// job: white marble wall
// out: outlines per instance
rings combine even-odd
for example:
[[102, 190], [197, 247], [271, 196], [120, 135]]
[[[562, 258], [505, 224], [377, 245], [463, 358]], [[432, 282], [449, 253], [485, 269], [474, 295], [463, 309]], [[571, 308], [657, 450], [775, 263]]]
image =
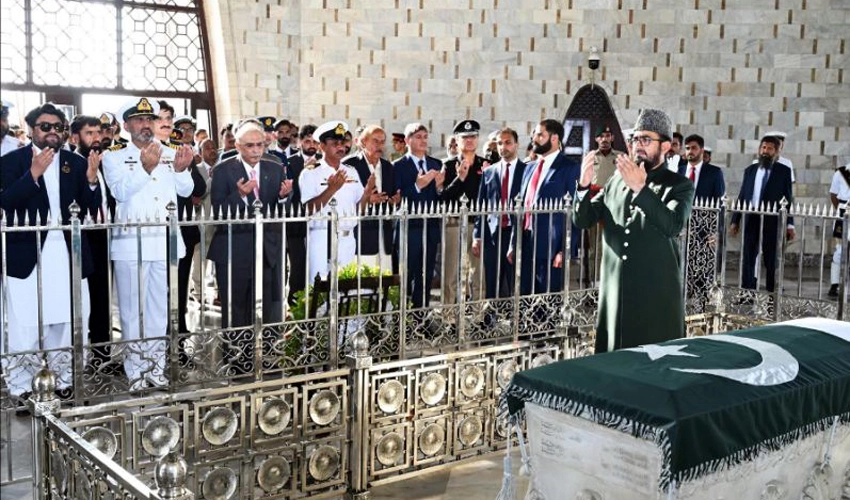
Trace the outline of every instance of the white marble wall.
[[850, 0], [528, 0], [521, 2], [494, 0], [214, 0], [206, 2], [214, 52], [219, 116], [222, 121], [257, 115], [288, 116], [300, 124], [340, 118], [352, 124], [379, 122], [392, 131], [400, 131], [405, 123], [419, 119], [432, 128], [434, 153], [441, 157], [445, 137], [459, 118], [474, 117], [490, 130], [507, 124], [526, 135], [540, 117], [563, 118], [573, 94], [591, 78], [585, 63], [591, 46], [599, 47], [602, 62], [595, 81], [607, 90], [624, 129], [630, 126], [642, 106], [667, 108], [682, 134], [701, 133], [713, 148], [715, 162], [732, 167], [726, 172], [731, 193], [737, 193], [743, 170], [755, 153], [760, 135], [776, 128], [790, 133], [785, 153], [796, 164], [798, 199], [823, 202], [836, 161], [850, 162]]

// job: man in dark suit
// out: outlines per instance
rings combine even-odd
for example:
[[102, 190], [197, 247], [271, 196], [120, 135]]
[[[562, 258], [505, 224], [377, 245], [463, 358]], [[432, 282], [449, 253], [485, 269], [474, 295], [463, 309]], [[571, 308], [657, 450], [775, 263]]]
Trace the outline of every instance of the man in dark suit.
[[[49, 102], [30, 111], [25, 119], [31, 131], [32, 145], [15, 150], [3, 156], [0, 171], [0, 202], [8, 225], [48, 225], [48, 212], [63, 225], [69, 224], [71, 216], [69, 206], [75, 202], [80, 206], [80, 219], [101, 203], [101, 192], [97, 176], [99, 159], [96, 153], [88, 160], [62, 148], [67, 127], [64, 113]], [[74, 307], [71, 278], [71, 238], [68, 232], [56, 230], [40, 232], [11, 232], [5, 236], [6, 281], [5, 290], [8, 312], [8, 329], [4, 332], [8, 340], [9, 354], [25, 351], [69, 348], [72, 344], [72, 311]], [[8, 391], [14, 396], [20, 396], [29, 391], [31, 378], [38, 367], [25, 363], [12, 367], [3, 365]], [[57, 375], [57, 388], [66, 392], [71, 385], [71, 366], [68, 356], [48, 355], [48, 364]], [[81, 278], [86, 279], [94, 269], [87, 236], [84, 230], [81, 239]], [[82, 281], [82, 324], [87, 326], [89, 304], [88, 283]], [[41, 250], [41, 276], [44, 286], [39, 286], [37, 264]]]
[[[282, 271], [279, 267], [281, 251], [281, 229], [279, 224], [263, 224], [263, 262], [256, 262], [255, 237], [253, 223], [231, 224], [231, 232], [224, 226], [218, 226], [210, 246], [209, 257], [215, 264], [222, 309], [222, 328], [235, 328], [254, 324], [254, 272], [262, 264], [263, 296], [262, 323], [273, 323], [281, 320], [281, 281]], [[288, 180], [280, 164], [261, 160], [265, 149], [263, 129], [253, 122], [241, 124], [236, 131], [238, 155], [216, 166], [211, 188], [212, 211], [216, 218], [253, 218], [255, 199], [263, 203], [262, 212], [270, 217], [279, 217], [283, 209], [282, 204], [292, 190], [292, 181]], [[225, 358], [235, 365], [237, 372], [247, 373], [253, 368], [253, 339], [236, 331], [229, 339], [235, 353], [226, 349]], [[231, 236], [231, 254], [228, 250], [228, 232]]]
[[520, 191], [525, 168], [525, 164], [517, 159], [518, 137], [516, 132], [508, 127], [499, 131], [497, 138], [497, 147], [501, 161], [485, 169], [479, 190], [478, 199], [480, 207], [500, 207], [486, 216], [476, 217], [473, 233], [472, 255], [478, 259], [483, 249], [483, 263], [485, 271], [486, 298], [509, 297], [513, 295], [515, 271], [513, 264], [507, 260], [507, 254], [510, 244], [510, 233], [516, 222], [516, 216], [500, 213], [503, 206], [509, 211], [513, 206], [513, 200]]
[[685, 157], [688, 163], [680, 164], [678, 173], [687, 177], [695, 184], [695, 200], [701, 200], [708, 202], [721, 199], [725, 193], [725, 182], [722, 170], [716, 166], [704, 161], [704, 139], [695, 133], [685, 138]]
[[[564, 269], [569, 257], [564, 246], [566, 220], [562, 211], [535, 213], [529, 213], [513, 228], [508, 259], [513, 263], [516, 245], [522, 244], [521, 272], [521, 293], [525, 295], [535, 293], [560, 292], [564, 285]], [[566, 158], [560, 149], [564, 134], [563, 124], [555, 120], [545, 119], [536, 126], [533, 135], [534, 151], [538, 156], [537, 162], [528, 165], [525, 169], [520, 193], [526, 210], [542, 207], [545, 202], [553, 203], [562, 200], [566, 194], [574, 195], [576, 184], [580, 174], [580, 164]]]
[[[724, 231], [725, 225], [720, 212], [716, 226], [710, 228], [715, 212], [710, 210], [692, 212], [692, 223], [688, 232], [688, 241], [689, 255], [695, 248], [697, 252], [710, 252], [715, 255], [714, 266], [701, 265], [701, 259], [688, 259], [686, 266], [686, 295], [690, 302], [694, 302], [703, 308], [708, 301], [710, 289], [716, 279], [716, 272], [720, 271], [722, 252]], [[725, 193], [725, 182], [722, 169], [704, 160], [704, 139], [700, 135], [692, 134], [684, 139], [684, 147], [686, 163], [680, 166], [678, 173], [688, 178], [695, 186], [694, 204], [716, 208]]]
[[[407, 153], [393, 164], [396, 187], [400, 190], [402, 198], [407, 201], [407, 208], [409, 213], [417, 212], [421, 215], [430, 203], [432, 205], [439, 200], [439, 191], [443, 188], [444, 177], [440, 161], [427, 155], [428, 143], [428, 129], [422, 123], [411, 123], [406, 126], [404, 133]], [[430, 301], [430, 291], [435, 272], [437, 249], [441, 240], [440, 227], [440, 219], [412, 215], [408, 218], [407, 236], [407, 253], [408, 289], [414, 308], [428, 307]], [[394, 273], [399, 271], [401, 228], [397, 225], [394, 234]]]
[[[93, 270], [87, 279], [92, 307], [89, 319], [89, 339], [92, 344], [105, 344], [111, 342], [111, 302], [109, 292], [109, 283], [111, 262], [109, 254], [108, 235], [107, 229], [92, 229], [85, 232], [87, 236], [92, 256]], [[91, 207], [89, 214], [97, 223], [111, 223], [115, 208], [115, 200], [112, 196], [102, 177], [101, 155], [104, 132], [109, 133], [110, 145], [112, 136], [110, 130], [104, 130], [104, 125], [110, 126], [109, 120], [104, 124], [102, 120], [92, 116], [76, 115], [70, 124], [71, 140], [76, 146], [76, 152], [85, 158], [89, 158], [98, 165], [98, 181], [102, 196], [100, 205]], [[113, 371], [122, 365], [110, 363], [110, 349], [108, 345], [92, 346], [92, 359], [89, 366], [104, 373]]]
[[[778, 210], [778, 203], [784, 198], [789, 205], [793, 200], [791, 172], [786, 165], [774, 161], [779, 147], [779, 140], [771, 136], [767, 136], [761, 139], [759, 151], [759, 163], [748, 166], [745, 170], [742, 186], [738, 198], [740, 203], [752, 203], [754, 209], [759, 211]], [[747, 214], [744, 223], [742, 278], [741, 288], [757, 289], [756, 264], [759, 248], [759, 240], [761, 239], [761, 250], [766, 271], [766, 289], [770, 292], [775, 291], [775, 274], [778, 256], [779, 221], [777, 215], [765, 215], [762, 223], [760, 214]], [[741, 212], [735, 212], [731, 218], [730, 232], [734, 238], [740, 232]], [[794, 239], [795, 234], [793, 218], [789, 217], [785, 233], [788, 240]]]
[[[290, 216], [304, 217], [306, 213], [303, 208], [299, 179], [304, 168], [317, 164], [321, 156], [318, 152], [318, 142], [313, 139], [313, 134], [317, 127], [311, 123], [301, 127], [298, 135], [301, 148], [298, 152], [288, 158], [288, 179], [292, 181], [293, 186], [289, 206], [293, 209], [286, 212]], [[289, 263], [288, 300], [290, 304], [294, 304], [296, 292], [305, 290], [307, 281], [306, 276], [306, 237], [307, 233], [306, 222], [300, 221], [298, 222], [288, 222], [286, 229], [286, 247]]]
[[[375, 174], [375, 181], [376, 193], [383, 195], [391, 205], [397, 205], [400, 200], [400, 191], [395, 188], [392, 164], [382, 157], [386, 140], [386, 133], [379, 125], [371, 125], [364, 128], [358, 138], [361, 150], [357, 154], [346, 159], [343, 163], [352, 167], [356, 170], [361, 183], [365, 187], [371, 175]], [[390, 254], [392, 250], [393, 230], [393, 222], [389, 220], [380, 221], [367, 219], [361, 222], [359, 229], [354, 233], [357, 238], [358, 252], [359, 256], [377, 256], [376, 264], [380, 265], [381, 256]]]

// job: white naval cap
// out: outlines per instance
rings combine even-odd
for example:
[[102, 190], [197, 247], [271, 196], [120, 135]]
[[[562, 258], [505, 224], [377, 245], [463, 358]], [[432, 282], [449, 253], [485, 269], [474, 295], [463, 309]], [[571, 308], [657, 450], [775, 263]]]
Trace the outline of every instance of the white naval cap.
[[787, 135], [785, 132], [779, 131], [771, 131], [764, 134], [765, 137], [775, 137], [784, 140], [786, 139]]
[[313, 139], [320, 143], [329, 138], [344, 139], [347, 132], [349, 132], [349, 127], [347, 123], [342, 121], [329, 121], [319, 126], [313, 133]]
[[707, 146], [705, 148], [704, 146], [704, 151], [710, 153], [712, 153], [712, 148]]
[[117, 114], [117, 118], [123, 123], [130, 118], [140, 116], [148, 116], [157, 117], [160, 109], [159, 105], [156, 100], [145, 97], [135, 98], [127, 102], [122, 106]]

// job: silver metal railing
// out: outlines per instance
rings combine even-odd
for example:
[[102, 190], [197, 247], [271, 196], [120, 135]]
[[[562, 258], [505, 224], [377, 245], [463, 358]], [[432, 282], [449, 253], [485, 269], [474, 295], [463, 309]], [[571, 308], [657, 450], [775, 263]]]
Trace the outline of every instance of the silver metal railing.
[[[4, 375], [26, 366], [35, 371], [46, 358], [51, 366], [70, 366], [77, 404], [103, 402], [127, 397], [133, 381], [112, 370], [128, 352], [149, 363], [157, 362], [147, 352], [157, 342], [164, 342], [169, 394], [194, 387], [216, 387], [236, 383], [256, 383], [344, 368], [361, 333], [375, 363], [419, 363], [423, 356], [446, 356], [492, 346], [541, 341], [561, 343], [571, 356], [591, 353], [599, 283], [584, 280], [585, 269], [598, 276], [598, 262], [588, 262], [587, 249], [579, 249], [576, 259], [566, 258], [561, 270], [547, 267], [545, 285], [559, 278], [564, 286], [522, 291], [522, 262], [553, 259], [551, 250], [539, 251], [536, 240], [527, 248], [516, 245], [512, 287], [505, 296], [487, 297], [485, 277], [468, 284], [472, 256], [480, 269], [485, 268], [485, 254], [472, 255], [464, 242], [477, 218], [487, 224], [487, 215], [507, 215], [523, 222], [527, 213], [553, 230], [559, 224], [563, 230], [562, 250], [570, 249], [573, 240], [569, 199], [545, 203], [531, 210], [487, 204], [379, 207], [361, 215], [342, 214], [333, 209], [330, 215], [310, 215], [298, 212], [272, 218], [254, 206], [253, 218], [237, 214], [205, 214], [196, 221], [177, 221], [173, 207], [167, 221], [121, 221], [111, 224], [97, 223], [76, 213], [67, 227], [42, 223], [22, 226], [5, 219], [0, 226], [0, 239], [4, 244], [10, 234], [28, 232], [37, 235], [58, 228], [70, 234], [73, 269], [73, 344], [67, 347], [10, 353], [7, 335], [2, 338]], [[847, 262], [847, 244], [838, 259], [842, 279], [838, 301], [826, 297], [832, 225], [838, 218], [836, 211], [799, 205], [755, 208], [717, 201], [697, 204], [681, 242], [688, 323], [691, 334], [713, 333], [729, 327], [809, 315], [845, 318]], [[139, 319], [143, 338], [88, 345], [81, 316], [82, 235], [90, 231], [134, 231], [140, 243], [144, 228], [167, 227], [168, 271], [171, 283], [168, 304], [169, 328], [165, 337], [144, 336], [144, 319]], [[326, 281], [319, 281], [293, 305], [280, 303], [280, 321], [264, 322], [263, 236], [279, 229], [282, 243], [293, 224], [311, 222], [329, 224], [331, 259], [339, 263], [338, 233], [343, 225], [356, 222], [355, 234], [362, 239], [367, 221], [377, 223], [379, 238], [390, 223], [398, 244], [397, 266], [387, 265], [388, 255], [381, 260], [355, 253], [352, 269], [331, 264]], [[230, 327], [219, 325], [221, 310], [208, 300], [215, 290], [204, 286], [199, 292], [201, 305], [193, 310], [199, 320], [191, 332], [180, 333], [175, 287], [179, 265], [176, 250], [181, 228], [196, 227], [202, 235], [214, 229], [228, 235], [228, 247], [233, 248], [233, 232], [242, 225], [251, 226], [254, 245], [252, 320], [250, 325]], [[740, 288], [743, 257], [739, 238], [730, 238], [725, 229], [733, 213], [743, 213], [742, 235], [749, 226], [777, 216], [780, 228], [793, 216], [799, 237], [789, 242], [779, 233], [775, 292]], [[441, 287], [423, 286], [430, 299], [415, 307], [412, 298], [411, 262], [417, 233], [425, 249], [432, 239], [444, 239], [450, 220], [458, 224], [459, 266], [454, 270], [443, 267], [437, 272]], [[10, 483], [30, 476], [20, 470], [10, 442], [3, 450], [4, 463], [0, 483]], [[16, 398], [2, 392], [2, 435], [12, 441]], [[277, 256], [283, 298], [289, 293], [291, 259], [284, 244]], [[450, 279], [461, 292], [453, 304], [442, 301], [442, 290]], [[249, 370], [235, 370], [234, 354], [249, 356]], [[420, 252], [418, 269], [427, 269], [427, 252]], [[42, 283], [52, 284], [51, 277], [42, 277], [40, 261], [35, 270]], [[377, 263], [377, 272], [365, 272], [363, 265], [370, 261]], [[110, 359], [98, 361], [98, 351], [109, 349]], [[132, 392], [136, 397], [158, 389], [149, 388]], [[4, 305], [7, 278], [3, 260]], [[49, 306], [38, 301], [39, 316]], [[500, 240], [495, 245], [499, 254], [506, 244]], [[44, 335], [39, 335], [38, 347], [45, 347]], [[595, 243], [600, 249], [602, 235], [597, 233]], [[304, 244], [309, 247], [312, 240], [308, 231]], [[119, 322], [112, 319], [113, 334]], [[115, 305], [110, 293], [110, 313]], [[235, 272], [232, 261], [226, 272]], [[4, 332], [8, 311], [4, 309]]]

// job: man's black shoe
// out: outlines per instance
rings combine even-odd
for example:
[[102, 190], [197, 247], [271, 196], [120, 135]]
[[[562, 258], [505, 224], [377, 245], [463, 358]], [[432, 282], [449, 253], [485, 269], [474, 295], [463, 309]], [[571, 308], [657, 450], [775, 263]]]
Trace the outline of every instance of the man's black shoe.
[[838, 284], [832, 284], [827, 295], [832, 298], [837, 298], [838, 296]]

